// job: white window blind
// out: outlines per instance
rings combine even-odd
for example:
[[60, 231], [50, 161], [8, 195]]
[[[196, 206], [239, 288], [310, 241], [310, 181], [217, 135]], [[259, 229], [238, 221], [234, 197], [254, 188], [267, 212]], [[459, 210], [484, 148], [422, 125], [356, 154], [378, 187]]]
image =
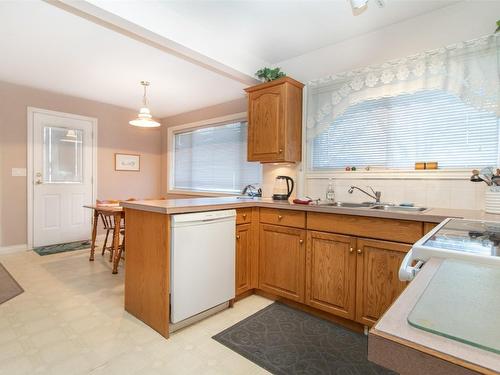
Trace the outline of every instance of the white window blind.
[[173, 187], [175, 189], [206, 192], [228, 192], [233, 193], [240, 192], [245, 185], [261, 183], [262, 173], [260, 164], [247, 162], [247, 122], [237, 122], [228, 124], [208, 127], [175, 133]]
[[413, 168], [416, 161], [437, 161], [440, 168], [465, 168], [498, 165], [499, 120], [494, 113], [477, 109], [462, 102], [458, 97], [441, 90], [427, 90], [414, 93], [365, 101], [351, 106], [324, 131], [312, 140], [310, 168], [316, 170], [343, 169], [347, 166], [366, 167], [379, 167], [389, 169], [400, 169]]

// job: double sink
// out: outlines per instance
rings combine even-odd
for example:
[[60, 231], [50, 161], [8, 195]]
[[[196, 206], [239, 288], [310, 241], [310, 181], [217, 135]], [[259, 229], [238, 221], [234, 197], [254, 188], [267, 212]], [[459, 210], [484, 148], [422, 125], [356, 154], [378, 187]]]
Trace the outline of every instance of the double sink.
[[422, 212], [428, 209], [424, 207], [406, 206], [400, 206], [388, 204], [376, 203], [367, 202], [361, 203], [339, 202], [334, 202], [332, 203], [319, 203], [319, 206], [339, 207], [352, 208], [364, 208], [372, 210], [388, 211], [393, 212]]

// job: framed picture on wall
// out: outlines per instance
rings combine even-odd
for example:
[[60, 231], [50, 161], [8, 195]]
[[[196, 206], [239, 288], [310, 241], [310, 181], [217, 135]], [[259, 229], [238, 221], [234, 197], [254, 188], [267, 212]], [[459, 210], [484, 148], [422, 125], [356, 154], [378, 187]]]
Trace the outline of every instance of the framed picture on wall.
[[115, 171], [140, 171], [140, 155], [132, 154], [127, 154], [115, 153]]

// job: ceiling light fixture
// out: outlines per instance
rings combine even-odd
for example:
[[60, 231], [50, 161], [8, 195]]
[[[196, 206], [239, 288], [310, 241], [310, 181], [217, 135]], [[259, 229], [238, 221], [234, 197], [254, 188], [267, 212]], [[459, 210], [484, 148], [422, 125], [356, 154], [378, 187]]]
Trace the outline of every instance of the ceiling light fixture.
[[153, 120], [149, 109], [147, 106], [147, 102], [146, 89], [151, 83], [147, 81], [141, 81], [140, 83], [144, 88], [143, 101], [143, 105], [140, 109], [139, 113], [136, 119], [129, 121], [129, 124], [134, 126], [141, 127], [159, 127], [161, 124]]
[[364, 12], [367, 9], [368, 5], [368, 0], [350, 0], [350, 2], [352, 9], [353, 15], [357, 16]]
[[[370, 0], [349, 0], [352, 10], [353, 15], [356, 16], [362, 14], [368, 7], [368, 1]], [[379, 8], [381, 8], [385, 7], [385, 0], [375, 0], [375, 2]]]

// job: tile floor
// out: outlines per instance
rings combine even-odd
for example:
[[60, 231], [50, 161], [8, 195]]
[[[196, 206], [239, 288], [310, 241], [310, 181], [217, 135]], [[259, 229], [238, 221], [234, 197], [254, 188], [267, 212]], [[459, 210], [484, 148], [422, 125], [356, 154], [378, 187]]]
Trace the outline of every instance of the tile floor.
[[252, 296], [236, 303], [234, 307], [175, 333], [167, 340], [123, 310], [123, 268], [117, 276], [110, 273], [111, 264], [106, 261], [107, 257], [96, 256], [96, 262], [88, 262], [88, 251], [82, 250], [41, 257], [31, 251], [0, 256], [0, 260], [26, 291], [22, 295], [0, 305], [0, 374], [12, 375], [33, 374], [121, 374], [173, 374], [177, 375], [192, 374], [206, 375], [213, 374], [266, 374], [266, 371], [218, 343], [210, 337], [263, 308], [273, 302], [258, 296]]

